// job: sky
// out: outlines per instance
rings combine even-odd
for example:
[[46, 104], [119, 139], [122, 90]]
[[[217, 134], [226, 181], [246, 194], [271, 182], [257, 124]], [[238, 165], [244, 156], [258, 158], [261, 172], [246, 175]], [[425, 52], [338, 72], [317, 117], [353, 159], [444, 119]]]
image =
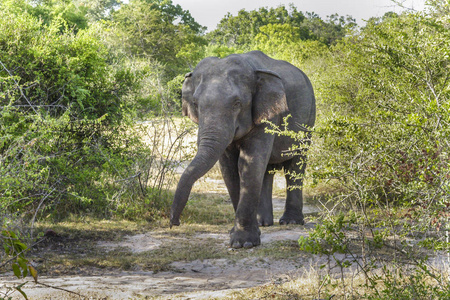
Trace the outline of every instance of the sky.
[[[299, 11], [306, 12], [314, 12], [324, 19], [329, 15], [336, 13], [343, 16], [350, 15], [355, 19], [360, 26], [366, 23], [362, 20], [367, 20], [371, 17], [380, 17], [389, 11], [401, 12], [401, 9], [390, 0], [172, 0], [172, 4], [178, 4], [185, 10], [189, 10], [194, 19], [203, 26], [207, 26], [209, 31], [214, 30], [221, 19], [229, 12], [233, 15], [237, 15], [239, 10], [244, 9], [248, 11], [263, 7], [276, 7], [282, 5], [288, 6], [291, 2]], [[402, 0], [405, 6], [417, 10], [423, 10], [425, 0]]]

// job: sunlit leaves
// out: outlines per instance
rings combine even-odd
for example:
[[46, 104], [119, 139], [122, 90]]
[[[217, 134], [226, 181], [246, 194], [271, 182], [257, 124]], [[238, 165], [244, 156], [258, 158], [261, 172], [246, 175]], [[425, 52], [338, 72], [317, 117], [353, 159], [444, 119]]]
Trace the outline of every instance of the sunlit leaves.
[[[275, 47], [278, 51], [282, 51], [287, 42], [308, 41], [316, 41], [324, 45], [331, 45], [345, 36], [356, 24], [354, 20], [350, 17], [344, 18], [337, 15], [332, 15], [326, 20], [322, 20], [318, 15], [311, 13], [305, 14], [292, 5], [287, 8], [283, 5], [276, 8], [261, 8], [252, 11], [240, 10], [236, 16], [228, 14], [222, 19], [215, 30], [208, 34], [208, 38], [212, 44], [238, 48], [247, 50], [255, 47], [260, 48], [270, 40], [273, 44], [270, 48], [270, 52], [274, 52]], [[281, 43], [277, 44], [279, 40]]]
[[[426, 13], [409, 12], [398, 15], [391, 13], [380, 19], [372, 19], [360, 33], [346, 39], [332, 49], [326, 59], [326, 66], [315, 86], [319, 104], [318, 124], [315, 129], [315, 146], [310, 153], [310, 173], [313, 185], [332, 182], [340, 187], [340, 192], [333, 195], [331, 202], [354, 211], [358, 216], [354, 225], [362, 232], [360, 239], [364, 241], [370, 231], [368, 242], [383, 246], [393, 247], [397, 253], [419, 260], [423, 259], [418, 252], [421, 246], [435, 250], [441, 250], [449, 246], [442, 232], [450, 216], [450, 162], [449, 158], [450, 124], [449, 119], [450, 81], [449, 62], [450, 36], [448, 29], [441, 21]], [[307, 238], [300, 241], [303, 248], [314, 252], [329, 251], [330, 236], [339, 237], [335, 232], [335, 228], [324, 228], [320, 226]], [[408, 238], [428, 237], [431, 230], [434, 234], [422, 243], [413, 247], [407, 242]], [[327, 217], [337, 223], [341, 216], [328, 213]], [[399, 244], [392, 243], [392, 235], [399, 238]]]
[[25, 252], [29, 249], [21, 240], [14, 231], [8, 230], [3, 230], [0, 234], [0, 240], [3, 245], [4, 250], [7, 255], [11, 258], [12, 264], [11, 266], [14, 274], [17, 278], [24, 278], [28, 275], [30, 270], [30, 274], [37, 282], [37, 272], [35, 268], [31, 266], [29, 262], [25, 257]]
[[177, 76], [176, 72], [179, 68], [185, 70], [193, 66], [203, 57], [204, 53], [205, 40], [199, 35], [203, 32], [204, 28], [197, 23], [188, 11], [183, 10], [180, 5], [173, 5], [171, 1], [157, 1], [133, 0], [127, 4], [123, 4], [120, 8], [112, 14], [112, 19], [116, 25], [117, 30], [116, 33], [116, 47], [123, 48], [128, 55], [149, 58], [170, 66], [167, 71], [170, 71], [170, 76]]

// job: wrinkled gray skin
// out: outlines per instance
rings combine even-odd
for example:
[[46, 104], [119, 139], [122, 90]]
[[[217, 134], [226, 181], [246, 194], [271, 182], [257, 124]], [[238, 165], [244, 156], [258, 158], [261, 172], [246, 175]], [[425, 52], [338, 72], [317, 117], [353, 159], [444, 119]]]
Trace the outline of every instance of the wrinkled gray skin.
[[[294, 142], [288, 137], [264, 133], [269, 124], [261, 122], [266, 119], [277, 125], [282, 124], [284, 117], [290, 114], [289, 129], [299, 132], [303, 127], [297, 124], [312, 128], [315, 121], [315, 100], [312, 85], [304, 73], [289, 63], [272, 59], [259, 51], [253, 51], [248, 53], [231, 55], [222, 59], [212, 57], [206, 58], [199, 63], [193, 72], [187, 74], [182, 91], [182, 100], [183, 114], [188, 116], [199, 125], [198, 134], [198, 151], [195, 157], [182, 175], [178, 184], [171, 209], [171, 226], [180, 224], [180, 216], [187, 202], [193, 184], [219, 161], [223, 177], [230, 195], [235, 212], [234, 226], [231, 232], [230, 245], [234, 248], [249, 248], [260, 244], [260, 234], [259, 225], [266, 226], [273, 225], [272, 195], [273, 174], [269, 170], [282, 168], [302, 174], [305, 170], [305, 164], [297, 164], [301, 159], [305, 159], [305, 155], [287, 155], [283, 154]], [[285, 210], [279, 224], [304, 224], [302, 194], [301, 189], [288, 189]], [[301, 186], [303, 181], [286, 176], [287, 186]]]

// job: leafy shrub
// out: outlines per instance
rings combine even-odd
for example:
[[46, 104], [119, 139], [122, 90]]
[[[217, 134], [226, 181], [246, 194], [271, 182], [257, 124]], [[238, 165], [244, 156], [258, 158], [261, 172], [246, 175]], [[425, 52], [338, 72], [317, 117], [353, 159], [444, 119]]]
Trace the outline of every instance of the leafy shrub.
[[[139, 102], [144, 108], [148, 103], [139, 99], [140, 89], [154, 73], [149, 72], [150, 64], [136, 69], [126, 61], [115, 56], [99, 37], [105, 29], [100, 23], [92, 24], [88, 29], [69, 28], [63, 18], [53, 16], [50, 23], [46, 24], [26, 11], [18, 9], [13, 3], [0, 11], [0, 55], [1, 59], [0, 80], [0, 203], [1, 210], [21, 213], [32, 221], [43, 215], [62, 218], [72, 213], [90, 213], [104, 217], [123, 212], [119, 207], [126, 206], [120, 201], [136, 196], [133, 188], [124, 188], [124, 182], [134, 186], [135, 181], [124, 180], [157, 165], [151, 164], [145, 167], [137, 162], [153, 160], [157, 154], [148, 152], [147, 145], [143, 144], [132, 118], [139, 115]], [[151, 198], [156, 208], [161, 209], [167, 195], [158, 203], [160, 194], [156, 193]], [[151, 91], [155, 95], [164, 89], [157, 80]], [[144, 200], [149, 196], [141, 192], [139, 198]], [[179, 81], [172, 90], [179, 90]], [[156, 99], [155, 103], [170, 103]], [[151, 218], [159, 214], [154, 209]], [[163, 188], [165, 181], [156, 187]]]
[[[302, 238], [299, 242], [303, 250], [330, 255], [344, 250], [362, 258], [361, 268], [374, 292], [373, 299], [419, 299], [426, 297], [445, 299], [450, 285], [447, 278], [440, 271], [428, 268], [427, 250], [441, 251], [449, 249], [443, 229], [448, 227], [450, 195], [448, 190], [450, 176], [448, 147], [450, 139], [449, 114], [450, 94], [448, 78], [450, 35], [446, 23], [428, 13], [409, 12], [400, 15], [390, 14], [381, 19], [372, 19], [359, 34], [349, 37], [334, 47], [327, 58], [317, 66], [322, 68], [321, 78], [313, 78], [318, 98], [320, 115], [315, 130], [315, 141], [310, 157], [310, 183], [313, 187], [325, 182], [333, 182], [340, 186], [340, 192], [329, 197], [331, 210], [326, 212], [323, 220], [307, 238]], [[352, 232], [343, 226], [342, 220], [353, 220]], [[383, 247], [390, 255], [380, 256], [373, 247]], [[380, 271], [379, 261], [383, 261], [387, 268]], [[361, 247], [358, 251], [350, 249], [349, 244]], [[351, 244], [348, 236], [353, 236], [355, 240]], [[343, 219], [341, 211], [349, 214]], [[396, 270], [393, 274], [390, 267]]]
[[424, 206], [428, 209], [420, 214], [430, 220], [436, 217], [443, 223], [442, 217], [446, 214], [449, 200], [447, 187], [449, 177], [448, 158], [449, 125], [444, 120], [449, 113], [449, 95], [446, 72], [450, 36], [442, 23], [418, 14], [407, 14], [386, 19], [381, 23], [369, 23], [360, 36], [336, 52], [337, 68], [343, 70], [335, 81], [331, 79], [321, 95], [329, 110], [324, 122], [317, 127], [317, 134], [324, 143], [318, 155], [322, 155], [312, 174], [317, 178], [338, 177], [359, 200], [370, 205], [396, 203], [411, 208]]

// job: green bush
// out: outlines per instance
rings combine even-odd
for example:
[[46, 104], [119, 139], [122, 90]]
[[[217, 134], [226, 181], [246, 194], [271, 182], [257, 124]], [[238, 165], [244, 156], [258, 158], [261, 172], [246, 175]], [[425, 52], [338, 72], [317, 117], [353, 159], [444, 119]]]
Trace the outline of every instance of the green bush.
[[324, 103], [325, 116], [316, 130], [317, 135], [323, 142], [322, 149], [316, 153], [320, 156], [312, 175], [317, 178], [339, 178], [362, 201], [373, 204], [397, 203], [413, 209], [425, 205], [427, 209], [428, 221], [436, 217], [441, 220], [447, 212], [448, 194], [448, 145], [450, 128], [446, 120], [450, 112], [447, 76], [450, 36], [442, 23], [418, 14], [405, 14], [385, 19], [380, 23], [369, 23], [361, 34], [335, 50], [335, 60], [330, 72], [338, 75], [328, 81], [325, 87], [321, 87], [319, 95]]
[[[374, 292], [373, 299], [421, 299], [425, 297], [446, 299], [450, 284], [445, 274], [427, 267], [428, 251], [448, 251], [449, 246], [444, 233], [448, 228], [448, 218], [450, 214], [450, 171], [449, 158], [450, 124], [447, 120], [450, 114], [449, 63], [450, 36], [447, 23], [429, 12], [423, 13], [408, 12], [400, 15], [388, 14], [383, 18], [371, 20], [358, 34], [348, 37], [332, 48], [329, 55], [316, 67], [321, 70], [312, 77], [318, 100], [319, 110], [309, 162], [309, 183], [311, 187], [336, 184], [339, 192], [331, 194], [321, 222], [308, 237], [299, 240], [302, 250], [332, 255], [336, 252], [346, 252], [362, 259], [361, 268]], [[345, 219], [353, 220], [350, 230], [342, 226]], [[382, 260], [387, 267], [379, 276], [380, 266], [375, 263]], [[387, 255], [379, 255], [384, 251], [373, 251], [380, 247], [386, 251]]]
[[[66, 216], [71, 213], [89, 212], [101, 216], [113, 215], [118, 203], [109, 201], [124, 185], [116, 181], [136, 175], [136, 161], [142, 158], [146, 149], [134, 127], [131, 117], [135, 116], [136, 99], [131, 96], [141, 85], [147, 73], [134, 70], [119, 59], [112, 59], [113, 55], [98, 37], [104, 29], [100, 24], [93, 24], [88, 28], [75, 31], [68, 27], [63, 19], [55, 15], [49, 25], [25, 11], [19, 10], [14, 5], [6, 6], [0, 12], [0, 55], [1, 59], [0, 80], [0, 205], [2, 210], [22, 213], [33, 221], [41, 215]], [[122, 193], [122, 197], [130, 196]]]

